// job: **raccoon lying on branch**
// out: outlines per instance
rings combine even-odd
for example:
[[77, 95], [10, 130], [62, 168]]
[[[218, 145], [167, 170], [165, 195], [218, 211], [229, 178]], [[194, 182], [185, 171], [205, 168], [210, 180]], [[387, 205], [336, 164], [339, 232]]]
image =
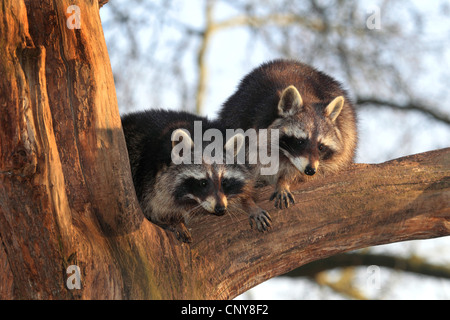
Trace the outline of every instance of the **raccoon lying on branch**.
[[[220, 216], [225, 214], [230, 203], [236, 203], [241, 209], [248, 213], [251, 226], [255, 226], [259, 231], [264, 232], [271, 226], [271, 219], [268, 213], [257, 206], [253, 200], [254, 181], [251, 174], [245, 166], [234, 164], [227, 164], [225, 160], [216, 162], [208, 161], [203, 154], [205, 147], [203, 140], [194, 142], [191, 137], [195, 135], [195, 122], [199, 122], [201, 126], [200, 133], [202, 137], [205, 130], [214, 128], [214, 124], [205, 118], [188, 113], [162, 110], [150, 110], [142, 112], [132, 113], [122, 117], [122, 124], [128, 151], [133, 181], [138, 199], [143, 212], [147, 219], [158, 225], [175, 233], [177, 239], [183, 242], [192, 242], [192, 236], [185, 225], [196, 215], [207, 212], [214, 215]], [[224, 148], [223, 156], [230, 152], [235, 157], [243, 143], [244, 136], [236, 134], [227, 141], [225, 145], [219, 145]], [[194, 160], [195, 156], [194, 152], [197, 146], [201, 157], [198, 162], [185, 163], [179, 154], [174, 153], [174, 146], [189, 153], [181, 155]]]
[[[342, 170], [353, 161], [357, 140], [355, 111], [345, 92], [337, 81], [305, 64], [289, 60], [276, 60], [260, 66], [244, 77], [237, 90], [224, 104], [215, 122], [184, 112], [154, 110], [126, 115], [122, 119], [136, 193], [145, 216], [151, 221], [174, 232], [180, 241], [191, 242], [191, 236], [185, 225], [200, 208], [214, 215], [224, 215], [229, 201], [240, 203], [242, 209], [249, 214], [250, 224], [263, 232], [271, 227], [271, 216], [255, 204], [253, 188], [257, 180], [276, 185], [270, 200], [275, 199], [275, 207], [282, 208], [296, 202], [290, 191], [290, 184]], [[192, 138], [195, 121], [200, 121], [205, 129], [219, 127], [223, 135], [228, 129], [253, 130], [259, 134], [258, 141], [267, 141], [271, 152], [276, 154], [277, 170], [269, 174], [261, 174], [266, 163], [260, 161], [253, 165], [249, 162], [249, 142], [246, 142], [246, 165], [209, 163], [203, 159], [197, 164], [173, 164], [173, 135], [182, 138], [181, 144], [189, 155], [196, 149], [205, 150], [205, 145], [196, 146]], [[244, 135], [238, 133], [226, 142], [224, 149], [232, 148], [235, 157], [240, 148], [234, 149], [234, 143], [243, 145]], [[272, 129], [278, 133], [274, 138], [270, 135], [260, 137]], [[255, 157], [261, 161], [261, 153]]]
[[[275, 129], [279, 129], [279, 141], [271, 141], [272, 152], [279, 152], [279, 167], [277, 173], [270, 175], [259, 175], [258, 179], [270, 184], [275, 184], [275, 190], [270, 200], [275, 199], [275, 207], [281, 208], [295, 202], [294, 198], [290, 191], [290, 185], [295, 182], [301, 182], [316, 176], [323, 176], [343, 169], [353, 162], [357, 140], [356, 123], [354, 107], [339, 83], [327, 75], [305, 64], [291, 60], [277, 60], [260, 65], [243, 78], [235, 93], [223, 104], [218, 120], [225, 128], [240, 129]], [[260, 171], [261, 163], [255, 166], [257, 175]]]

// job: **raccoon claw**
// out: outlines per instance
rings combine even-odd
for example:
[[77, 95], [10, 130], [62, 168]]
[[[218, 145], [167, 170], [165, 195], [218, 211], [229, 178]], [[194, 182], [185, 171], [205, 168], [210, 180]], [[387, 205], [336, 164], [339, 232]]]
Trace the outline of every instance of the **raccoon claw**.
[[178, 240], [185, 243], [192, 243], [192, 238], [189, 232], [186, 233], [178, 231], [175, 233], [177, 240]]
[[192, 241], [192, 237], [185, 225], [181, 224], [172, 229], [177, 239], [178, 240], [184, 243], [191, 243]]
[[251, 214], [249, 217], [251, 229], [253, 229], [254, 224], [255, 225], [259, 232], [265, 232], [271, 228], [271, 218], [268, 212], [262, 210], [257, 213]]
[[275, 208], [283, 209], [283, 204], [284, 202], [285, 208], [288, 208], [290, 204], [295, 204], [295, 200], [292, 194], [287, 190], [282, 190], [280, 191], [276, 191], [271, 195], [270, 200], [271, 201], [275, 199]]

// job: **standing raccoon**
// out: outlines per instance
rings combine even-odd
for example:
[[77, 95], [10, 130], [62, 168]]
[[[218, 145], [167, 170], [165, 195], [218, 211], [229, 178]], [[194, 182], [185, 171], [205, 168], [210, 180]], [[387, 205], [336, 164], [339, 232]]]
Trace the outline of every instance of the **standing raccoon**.
[[[229, 202], [240, 201], [243, 206], [251, 212], [250, 217], [251, 224], [255, 223], [258, 230], [263, 231], [270, 227], [270, 216], [263, 210], [256, 206], [249, 195], [253, 192], [253, 184], [250, 173], [243, 166], [214, 163], [208, 163], [202, 159], [199, 164], [193, 163], [185, 163], [175, 164], [173, 160], [181, 160], [172, 150], [178, 140], [182, 139], [180, 143], [184, 150], [190, 150], [190, 155], [194, 158], [194, 142], [191, 138], [194, 132], [194, 121], [201, 121], [203, 130], [213, 127], [212, 123], [205, 118], [182, 112], [159, 110], [151, 110], [125, 115], [122, 119], [122, 124], [125, 136], [136, 194], [143, 212], [147, 219], [158, 225], [175, 233], [177, 239], [183, 242], [191, 242], [192, 238], [186, 226], [187, 221], [195, 214], [202, 210], [218, 216], [225, 214]], [[234, 135], [225, 145], [224, 149], [236, 154], [243, 143], [243, 135]], [[205, 149], [202, 142], [201, 150]], [[237, 149], [233, 147], [237, 142]]]
[[[303, 63], [291, 60], [276, 60], [264, 64], [255, 69], [243, 78], [237, 90], [224, 104], [219, 114], [219, 120], [226, 128], [257, 129], [279, 129], [278, 147], [279, 151], [279, 169], [276, 174], [268, 176], [258, 176], [261, 180], [276, 185], [270, 200], [275, 200], [275, 207], [281, 208], [295, 202], [294, 198], [290, 191], [290, 185], [294, 182], [305, 181], [315, 176], [322, 176], [342, 170], [354, 160], [357, 139], [355, 110], [346, 93], [337, 81], [325, 74]], [[272, 145], [277, 142], [271, 141]]]

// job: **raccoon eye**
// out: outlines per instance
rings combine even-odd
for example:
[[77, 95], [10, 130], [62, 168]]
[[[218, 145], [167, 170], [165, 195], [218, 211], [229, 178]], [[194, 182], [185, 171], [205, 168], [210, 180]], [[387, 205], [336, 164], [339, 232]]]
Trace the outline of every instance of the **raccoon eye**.
[[283, 137], [282, 143], [287, 146], [296, 147], [298, 148], [303, 146], [305, 144], [306, 140], [302, 138], [288, 137], [284, 136], [286, 137]]
[[234, 178], [231, 178], [227, 179], [223, 179], [222, 182], [222, 187], [224, 192], [227, 196], [229, 195], [233, 195], [240, 194], [243, 190], [245, 183]]
[[308, 143], [307, 139], [292, 137], [294, 136], [282, 136], [280, 139], [280, 148], [281, 148], [288, 152], [293, 156], [296, 156], [301, 154], [306, 147]]
[[321, 155], [322, 160], [327, 160], [331, 158], [333, 156], [334, 152], [332, 149], [323, 144], [320, 144], [318, 148], [320, 152], [320, 157]]
[[295, 139], [294, 143], [293, 145], [294, 149], [300, 150], [304, 148], [306, 142], [305, 139]]
[[203, 188], [204, 188], [208, 185], [208, 181], [205, 179], [203, 179], [199, 181], [199, 185]]

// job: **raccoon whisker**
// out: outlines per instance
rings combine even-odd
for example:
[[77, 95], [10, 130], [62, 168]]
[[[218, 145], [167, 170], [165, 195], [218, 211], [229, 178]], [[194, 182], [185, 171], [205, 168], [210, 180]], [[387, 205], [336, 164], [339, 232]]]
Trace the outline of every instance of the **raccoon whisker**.
[[185, 220], [185, 221], [188, 225], [189, 223], [196, 214], [201, 207], [204, 202], [201, 203], [191, 208], [183, 214], [183, 216]]
[[241, 208], [239, 208], [236, 210], [240, 213], [245, 214], [243, 215], [248, 215], [248, 212]]
[[195, 212], [189, 212], [184, 215], [183, 214], [184, 218], [186, 224], [189, 225], [195, 216]]
[[239, 206], [233, 206], [233, 210], [229, 212], [231, 213], [229, 214], [233, 214], [235, 218], [239, 219], [238, 214], [246, 214], [248, 213]]
[[235, 210], [228, 210], [228, 214], [232, 222], [234, 223], [239, 221], [237, 216]]
[[279, 147], [279, 150], [283, 152], [283, 153], [287, 153], [289, 154], [293, 152], [295, 150], [292, 147], [288, 146], [286, 147]]

